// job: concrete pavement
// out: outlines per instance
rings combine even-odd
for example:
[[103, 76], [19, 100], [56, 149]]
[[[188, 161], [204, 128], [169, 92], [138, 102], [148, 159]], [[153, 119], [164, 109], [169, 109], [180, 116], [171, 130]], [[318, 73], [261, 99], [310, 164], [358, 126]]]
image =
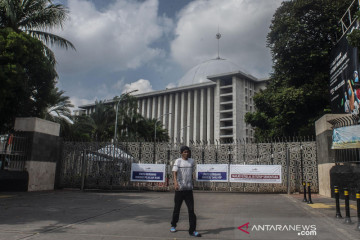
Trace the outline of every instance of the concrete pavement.
[[[191, 238], [188, 234], [188, 217], [185, 203], [183, 204], [177, 233], [169, 233], [173, 204], [173, 192], [105, 192], [54, 191], [45, 192], [0, 193], [0, 240], [24, 239], [40, 240], [49, 239], [90, 240], [105, 239], [187, 239]], [[342, 220], [335, 219], [335, 200], [318, 195], [313, 195], [313, 206], [302, 202], [303, 195], [269, 194], [224, 193], [195, 191], [194, 195], [195, 199], [195, 209], [198, 220], [197, 230], [203, 235], [202, 239], [360, 239], [360, 231], [355, 230], [357, 225], [356, 206], [355, 202], [351, 202], [352, 206], [351, 211], [352, 225], [345, 225]], [[345, 217], [344, 207], [341, 214]]]

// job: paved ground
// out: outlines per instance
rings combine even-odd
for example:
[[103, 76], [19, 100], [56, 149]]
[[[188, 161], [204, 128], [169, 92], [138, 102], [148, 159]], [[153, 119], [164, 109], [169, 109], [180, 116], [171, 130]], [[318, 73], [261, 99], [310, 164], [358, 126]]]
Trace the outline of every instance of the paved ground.
[[[185, 204], [183, 205], [177, 234], [169, 232], [173, 203], [173, 193], [165, 192], [91, 192], [69, 191], [55, 191], [51, 192], [19, 193], [0, 193], [0, 240], [26, 239], [40, 240], [49, 239], [92, 240], [101, 239], [105, 240], [116, 239], [186, 239], [190, 238], [187, 232], [188, 224], [187, 213]], [[356, 206], [355, 202], [351, 202], [352, 206], [351, 211], [352, 225], [343, 224], [344, 220], [335, 219], [335, 210], [334, 199], [313, 195], [313, 206], [302, 202], [303, 195], [225, 193], [195, 192], [195, 208], [198, 219], [198, 231], [203, 234], [203, 239], [337, 239], [360, 239], [360, 231], [355, 230], [357, 226]], [[344, 206], [341, 214], [345, 216]], [[300, 234], [309, 234], [304, 236]]]

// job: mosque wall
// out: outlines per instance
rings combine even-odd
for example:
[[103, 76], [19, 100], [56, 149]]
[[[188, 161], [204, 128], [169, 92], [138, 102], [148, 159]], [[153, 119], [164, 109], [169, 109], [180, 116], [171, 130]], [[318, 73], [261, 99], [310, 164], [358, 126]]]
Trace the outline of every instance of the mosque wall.
[[[197, 141], [208, 141], [213, 142], [218, 139], [221, 142], [227, 142], [236, 139], [251, 141], [253, 137], [253, 131], [252, 127], [244, 122], [245, 113], [254, 111], [254, 105], [253, 98], [254, 94], [262, 89], [266, 88], [266, 81], [257, 81], [237, 72], [235, 73], [227, 74], [211, 77], [211, 81], [204, 83], [169, 89], [134, 95], [138, 100], [138, 111], [143, 117], [155, 119], [162, 123], [164, 128], [168, 130], [170, 141], [189, 144], [190, 140]], [[80, 107], [88, 115], [95, 111], [95, 104]], [[107, 104], [114, 104], [112, 101]]]

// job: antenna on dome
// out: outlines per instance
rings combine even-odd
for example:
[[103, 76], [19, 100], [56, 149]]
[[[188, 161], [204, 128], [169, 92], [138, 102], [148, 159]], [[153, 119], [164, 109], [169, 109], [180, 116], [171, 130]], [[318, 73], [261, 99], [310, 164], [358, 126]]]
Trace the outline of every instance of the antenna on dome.
[[220, 32], [219, 31], [219, 25], [218, 27], [218, 34], [217, 32], [216, 37], [218, 41], [218, 55], [217, 59], [221, 59], [219, 55], [219, 44], [221, 36]]

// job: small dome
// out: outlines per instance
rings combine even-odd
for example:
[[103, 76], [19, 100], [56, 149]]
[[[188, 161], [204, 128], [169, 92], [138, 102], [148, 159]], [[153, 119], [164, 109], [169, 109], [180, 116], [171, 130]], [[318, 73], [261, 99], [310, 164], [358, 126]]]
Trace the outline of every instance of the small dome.
[[238, 71], [242, 71], [238, 65], [230, 61], [225, 59], [218, 58], [216, 59], [212, 59], [204, 62], [190, 69], [179, 81], [179, 86], [182, 86], [195, 84], [204, 82], [208, 82], [207, 76], [215, 75], [220, 74], [234, 72]]

